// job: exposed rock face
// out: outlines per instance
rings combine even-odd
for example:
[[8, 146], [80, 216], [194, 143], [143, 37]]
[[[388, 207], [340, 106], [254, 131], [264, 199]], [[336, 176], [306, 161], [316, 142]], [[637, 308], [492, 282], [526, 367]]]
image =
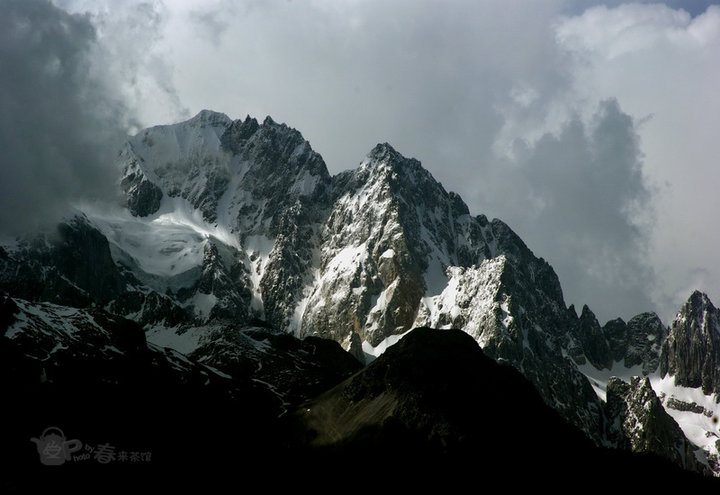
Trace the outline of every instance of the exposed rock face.
[[145, 177], [141, 170], [137, 159], [131, 156], [128, 150], [123, 150], [120, 156], [127, 159], [129, 163], [127, 168], [126, 173], [121, 182], [121, 186], [127, 197], [127, 205], [129, 210], [135, 215], [143, 217], [153, 214], [160, 208], [163, 193], [161, 189]]
[[0, 288], [20, 297], [32, 300], [48, 301], [79, 306], [84, 306], [94, 302], [103, 304], [119, 296], [125, 289], [125, 281], [111, 255], [107, 239], [97, 229], [93, 228], [85, 217], [78, 216], [65, 223], [60, 224], [55, 235], [43, 235], [24, 240], [11, 252], [0, 258]]
[[703, 393], [707, 395], [720, 392], [720, 310], [714, 307], [706, 294], [695, 291], [674, 319], [669, 334], [663, 343], [660, 360], [660, 372], [662, 376], [670, 375], [675, 377], [675, 384], [692, 388], [702, 387]]
[[[288, 407], [330, 388], [360, 369], [362, 364], [342, 349], [339, 344], [330, 340], [311, 337], [302, 340], [283, 332], [265, 327], [241, 327], [228, 324], [208, 326], [209, 331], [201, 340], [196, 350], [186, 356], [172, 349], [160, 347], [147, 342], [142, 327], [135, 322], [96, 308], [81, 309], [47, 303], [36, 303], [0, 295], [0, 346], [11, 351], [24, 367], [32, 368], [33, 372], [19, 378], [26, 383], [62, 382], [78, 378], [68, 373], [82, 372], [78, 366], [87, 366], [82, 383], [107, 380], [142, 379], [142, 368], [151, 376], [172, 369], [180, 372], [178, 379], [198, 385], [215, 387], [231, 394], [233, 386], [228, 379], [265, 390], [278, 407], [277, 416]], [[130, 375], [122, 375], [135, 366], [140, 367]], [[7, 366], [21, 366], [17, 363], [5, 362]]]
[[[256, 292], [256, 301], [262, 301], [259, 314], [277, 326], [285, 328], [290, 324], [303, 287], [312, 273], [313, 252], [317, 243], [315, 226], [320, 222], [328, 201], [330, 178], [322, 158], [312, 150], [300, 133], [268, 118], [261, 125], [254, 119], [233, 121], [223, 114], [205, 111], [183, 124], [150, 128], [131, 138], [121, 157], [124, 176], [123, 183], [131, 184], [151, 182], [160, 193], [147, 194], [148, 187], [125, 187], [129, 206], [134, 213], [140, 215], [157, 212], [160, 208], [159, 196], [185, 200], [200, 213], [206, 222], [226, 230], [235, 238], [236, 246], [250, 258], [244, 262], [250, 276], [258, 280], [236, 290]], [[270, 252], [261, 253], [264, 245], [269, 245]]]
[[[458, 482], [476, 478], [478, 464], [496, 475], [517, 476], [519, 471], [530, 485], [571, 472], [586, 477], [603, 471], [603, 480], [648, 488], [648, 480], [694, 482], [698, 480], [655, 457], [637, 457], [624, 452], [599, 449], [549, 407], [517, 370], [486, 357], [471, 336], [459, 330], [416, 329], [364, 370], [345, 378], [358, 369], [358, 364], [333, 341], [311, 338], [301, 341], [285, 333], [266, 328], [217, 328], [190, 357], [146, 342], [140, 325], [98, 309], [81, 309], [47, 303], [35, 303], [3, 296], [0, 300], [0, 383], [9, 405], [4, 413], [13, 426], [5, 435], [3, 485], [37, 491], [52, 488], [69, 471], [76, 489], [91, 491], [106, 482], [109, 469], [123, 473], [112, 487], [187, 488], [188, 479], [176, 476], [179, 469], [212, 476], [197, 479], [202, 488], [236, 482], [238, 468], [268, 480], [268, 486], [290, 488], [319, 465], [328, 470], [329, 479], [311, 480], [314, 487], [335, 487], [350, 474], [362, 473], [369, 461], [373, 469], [427, 469], [428, 476], [399, 477], [403, 487], [425, 486], [428, 478], [447, 486], [449, 473]], [[27, 444], [49, 426], [60, 427], [68, 437], [81, 442], [83, 449], [52, 477], [39, 476], [38, 453]], [[101, 448], [109, 465], [103, 465], [96, 454]], [[298, 408], [297, 401], [309, 397], [314, 399]], [[319, 388], [333, 388], [314, 398]], [[142, 466], [136, 457], [131, 452], [142, 452]]]
[[698, 447], [689, 442], [674, 419], [668, 415], [652, 388], [648, 378], [634, 377], [629, 384], [613, 376], [608, 382], [606, 411], [611, 424], [609, 435], [618, 446], [637, 452], [650, 452], [671, 460], [680, 467], [698, 472], [709, 473], [706, 467], [697, 460], [695, 453]]
[[353, 332], [374, 347], [388, 336], [410, 330], [424, 295], [438, 293], [446, 281], [444, 271], [446, 267], [459, 264], [459, 258], [468, 263], [478, 263], [491, 253], [481, 225], [467, 214], [467, 208], [457, 196], [448, 194], [416, 160], [404, 158], [386, 143], [375, 147], [358, 169], [341, 174], [333, 179], [333, 207], [322, 229], [322, 243], [318, 276], [304, 310], [302, 334], [329, 335], [341, 342]]
[[627, 348], [624, 359], [624, 363], [626, 367], [641, 365], [645, 375], [655, 372], [659, 366], [661, 346], [668, 333], [667, 329], [658, 316], [654, 313], [643, 313], [630, 319], [627, 325]]
[[494, 221], [488, 225], [493, 236], [493, 246], [502, 254], [482, 262], [479, 266], [466, 268], [452, 267], [448, 269], [450, 279], [446, 288], [439, 296], [424, 299], [415, 324], [444, 328], [461, 328], [477, 340], [486, 354], [500, 361], [511, 363], [525, 375], [538, 389], [542, 397], [568, 420], [590, 434], [595, 440], [599, 439], [601, 408], [600, 402], [587, 380], [565, 356], [572, 340], [569, 330], [577, 324], [565, 307], [559, 283], [553, 270], [544, 260], [536, 258], [518, 237], [502, 222]]
[[[234, 121], [223, 114], [204, 111], [186, 122], [146, 129], [131, 138], [119, 154], [120, 185], [127, 198], [127, 210], [110, 214], [91, 211], [61, 226], [56, 238], [40, 237], [0, 248], [0, 286], [14, 297], [59, 303], [77, 308], [97, 306], [146, 326], [149, 339], [183, 347], [184, 351], [221, 369], [247, 370], [253, 367], [242, 356], [264, 356], [268, 377], [273, 376], [271, 362], [294, 367], [310, 353], [322, 352], [311, 338], [330, 338], [360, 360], [378, 355], [414, 327], [459, 328], [472, 337], [489, 357], [518, 369], [535, 386], [543, 400], [597, 442], [604, 441], [604, 407], [578, 366], [609, 369], [621, 362], [627, 368], [641, 365], [644, 376], [658, 369], [676, 376], [679, 384], [717, 391], [719, 369], [717, 356], [718, 315], [707, 299], [694, 294], [674, 324], [670, 337], [656, 314], [641, 314], [627, 322], [617, 319], [602, 327], [586, 305], [579, 314], [566, 307], [558, 278], [549, 264], [536, 256], [503, 221], [472, 215], [459, 195], [446, 191], [417, 160], [406, 158], [386, 143], [377, 145], [356, 168], [331, 177], [322, 159], [298, 131], [267, 118], [261, 123], [251, 117]], [[258, 330], [259, 322], [306, 340], [280, 359], [261, 350], [268, 343], [287, 343], [282, 336]], [[314, 375], [300, 365], [320, 388], [351, 368]], [[304, 397], [288, 377], [288, 386], [279, 395]]]
[[668, 332], [659, 317], [654, 313], [642, 313], [632, 318], [626, 323], [621, 319], [610, 320], [603, 328], [608, 343], [611, 361], [622, 363], [626, 368], [642, 365], [642, 371], [645, 376], [656, 371], [659, 365], [661, 346]]
[[670, 409], [674, 409], [680, 411], [689, 411], [697, 414], [701, 414], [708, 415], [708, 413], [703, 406], [698, 405], [694, 402], [687, 402], [671, 397], [666, 401], [665, 406]]
[[572, 336], [577, 348], [575, 352], [579, 353], [582, 352], [590, 363], [597, 369], [612, 368], [612, 362], [610, 350], [606, 336], [597, 319], [586, 304], [582, 310], [580, 317], [572, 332]]
[[149, 288], [135, 278], [133, 274], [115, 260], [108, 239], [83, 216], [78, 216], [59, 225], [57, 235], [40, 235], [23, 240], [0, 260], [0, 288], [15, 296], [34, 301], [44, 301], [81, 308], [94, 305], [105, 306], [114, 313], [129, 317], [143, 324], [163, 322], [171, 326], [191, 321], [191, 314], [183, 308], [181, 302]]
[[[247, 322], [251, 317], [252, 291], [247, 287], [251, 285], [243, 261], [243, 255], [236, 249], [216, 241], [211, 241], [205, 245], [201, 274], [196, 286], [189, 291], [195, 299], [194, 307], [197, 315], [201, 321], [228, 320], [239, 322]], [[203, 302], [208, 302], [209, 311], [203, 306]]]

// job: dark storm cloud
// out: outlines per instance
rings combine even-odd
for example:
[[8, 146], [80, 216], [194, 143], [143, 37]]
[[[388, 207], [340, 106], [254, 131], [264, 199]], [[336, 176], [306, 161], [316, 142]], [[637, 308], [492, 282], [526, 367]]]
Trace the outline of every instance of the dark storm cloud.
[[[603, 101], [591, 121], [584, 123], [579, 117], [570, 120], [558, 134], [546, 134], [531, 147], [518, 143], [518, 163], [505, 165], [496, 179], [505, 183], [502, 196], [487, 191], [505, 212], [504, 219], [516, 228], [535, 251], [548, 259], [560, 277], [568, 303], [589, 304], [602, 320], [618, 316], [629, 318], [640, 308], [653, 309], [647, 290], [652, 280], [652, 273], [647, 264], [647, 242], [652, 219], [647, 210], [652, 193], [642, 177], [642, 155], [634, 121], [623, 112], [615, 100]], [[516, 194], [508, 196], [505, 191], [516, 188]]]
[[121, 125], [125, 116], [125, 109], [117, 100], [111, 97], [91, 61], [96, 39], [94, 28], [86, 17], [68, 14], [44, 0], [1, 0], [0, 24], [0, 234], [13, 235], [49, 225], [63, 215], [71, 203], [80, 199], [113, 198], [115, 173], [110, 161], [124, 133]]

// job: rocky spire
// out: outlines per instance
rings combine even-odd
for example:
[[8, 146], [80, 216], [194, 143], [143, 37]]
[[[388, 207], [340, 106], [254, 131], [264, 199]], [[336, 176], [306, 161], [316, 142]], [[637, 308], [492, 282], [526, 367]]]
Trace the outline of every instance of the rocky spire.
[[675, 377], [675, 384], [693, 388], [701, 387], [705, 394], [720, 392], [720, 310], [714, 307], [706, 294], [695, 291], [684, 305], [673, 321], [669, 334], [662, 346], [660, 362], [660, 372], [662, 376], [670, 375]]

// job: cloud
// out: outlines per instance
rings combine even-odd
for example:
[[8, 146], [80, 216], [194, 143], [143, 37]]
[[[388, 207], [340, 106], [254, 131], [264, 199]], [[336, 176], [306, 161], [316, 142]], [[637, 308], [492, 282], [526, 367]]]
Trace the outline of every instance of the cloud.
[[643, 174], [654, 193], [647, 207], [654, 212], [657, 222], [647, 238], [647, 263], [655, 267], [656, 283], [646, 289], [664, 319], [668, 321], [688, 296], [678, 292], [679, 288], [704, 290], [715, 300], [720, 299], [720, 272], [716, 256], [720, 249], [720, 230], [713, 226], [720, 204], [717, 186], [720, 181], [717, 134], [720, 99], [716, 88], [720, 86], [720, 6], [711, 6], [693, 17], [689, 13], [660, 5], [629, 4], [610, 9], [601, 6], [589, 9], [581, 15], [564, 18], [557, 25], [558, 46], [571, 56], [573, 71], [572, 92], [576, 101], [592, 101], [604, 95], [614, 95], [625, 111], [639, 120], [651, 115], [638, 129], [644, 155]]
[[[578, 115], [567, 121], [559, 132], [545, 134], [531, 145], [521, 140], [515, 143], [514, 158], [496, 162], [490, 179], [482, 190], [486, 201], [503, 205], [505, 220], [515, 228], [537, 254], [545, 257], [552, 264], [562, 281], [566, 301], [580, 306], [588, 302], [601, 320], [621, 316], [629, 318], [638, 312], [638, 308], [650, 309], [654, 306], [646, 290], [653, 282], [653, 272], [647, 261], [647, 244], [653, 217], [646, 214], [652, 192], [642, 176], [643, 158], [634, 120], [622, 111], [617, 101], [611, 99], [601, 102], [593, 115], [586, 122]], [[638, 212], [644, 212], [642, 223]]]
[[2, 153], [0, 172], [0, 234], [14, 235], [50, 224], [66, 211], [69, 204], [77, 199], [110, 198], [115, 194], [114, 171], [110, 164], [113, 149], [117, 149], [124, 132], [123, 126], [127, 112], [121, 101], [108, 92], [102, 80], [97, 77], [91, 59], [96, 41], [95, 30], [86, 16], [70, 15], [43, 0], [3, 0], [0, 21], [0, 147]]
[[[553, 9], [541, 5], [530, 12], [521, 8], [511, 12], [506, 2], [455, 2], [452, 8], [438, 2], [343, 2], [325, 1], [303, 2], [263, 2], [236, 2], [232, 8], [194, 4], [193, 9], [176, 9], [168, 20], [163, 46], [173, 60], [176, 71], [176, 86], [186, 105], [196, 111], [203, 108], [216, 108], [236, 117], [269, 115], [298, 128], [324, 157], [333, 173], [355, 166], [377, 142], [389, 141], [406, 153], [417, 155], [427, 166], [440, 168], [450, 155], [469, 161], [484, 157], [504, 119], [495, 108], [508, 85], [530, 84], [542, 100], [563, 89], [563, 76], [552, 64], [554, 35], [548, 26]], [[198, 17], [224, 19], [223, 30], [215, 37], [194, 35], [200, 31]], [[193, 42], [188, 43], [188, 33], [193, 33]]]
[[299, 129], [326, 161], [332, 174], [356, 166], [376, 142], [390, 141], [401, 153], [418, 158], [447, 189], [461, 193], [473, 212], [500, 217], [516, 229], [534, 251], [557, 268], [568, 302], [590, 304], [601, 320], [656, 309], [666, 321], [686, 298], [676, 292], [694, 284], [720, 301], [720, 277], [715, 259], [720, 248], [720, 229], [713, 227], [714, 212], [719, 211], [716, 129], [720, 106], [720, 7], [673, 0], [663, 4], [555, 0], [513, 3], [504, 0], [436, 2], [416, 0], [380, 1], [167, 1], [55, 0], [70, 12], [91, 11], [85, 20], [95, 26], [94, 51], [104, 53], [105, 83], [142, 126], [173, 122], [209, 107], [237, 118], [268, 115]]
[[[175, 72], [171, 57], [161, 47], [172, 11], [163, 2], [156, 0], [127, 0], [120, 2], [113, 0], [55, 0], [58, 5], [66, 11], [85, 16], [95, 29], [96, 41], [92, 59], [107, 89], [124, 103], [134, 120], [131, 131], [136, 131], [140, 127], [170, 123], [191, 117], [188, 111], [180, 100], [174, 85]], [[204, 26], [203, 33], [213, 31], [211, 23], [215, 17], [214, 13], [199, 17], [198, 24]], [[185, 4], [178, 2], [171, 2], [173, 8]], [[193, 40], [185, 39], [183, 45], [193, 44]], [[223, 22], [221, 17], [214, 22], [218, 25]]]

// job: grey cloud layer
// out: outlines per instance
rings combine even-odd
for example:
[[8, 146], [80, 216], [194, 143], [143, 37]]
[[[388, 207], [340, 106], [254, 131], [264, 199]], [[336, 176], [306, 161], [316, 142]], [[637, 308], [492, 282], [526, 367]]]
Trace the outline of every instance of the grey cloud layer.
[[627, 319], [641, 308], [652, 309], [653, 304], [647, 290], [655, 280], [647, 259], [647, 245], [653, 218], [647, 215], [652, 194], [642, 175], [642, 155], [634, 121], [622, 111], [615, 99], [602, 102], [589, 124], [576, 117], [568, 122], [560, 133], [543, 135], [531, 148], [519, 142], [518, 158], [514, 163], [496, 167], [493, 179], [483, 191], [487, 202], [504, 205], [505, 217], [531, 245], [534, 250], [547, 258], [561, 277], [567, 301], [579, 304], [587, 303], [603, 319], [620, 316]]
[[120, 120], [125, 113], [123, 105], [106, 92], [100, 81], [92, 77], [91, 54], [95, 40], [95, 30], [87, 18], [68, 14], [43, 0], [3, 0], [0, 4], [2, 12], [0, 19], [0, 151], [0, 234], [17, 234], [48, 225], [59, 218], [73, 201], [83, 198], [113, 198], [115, 174], [109, 162], [124, 133]]

